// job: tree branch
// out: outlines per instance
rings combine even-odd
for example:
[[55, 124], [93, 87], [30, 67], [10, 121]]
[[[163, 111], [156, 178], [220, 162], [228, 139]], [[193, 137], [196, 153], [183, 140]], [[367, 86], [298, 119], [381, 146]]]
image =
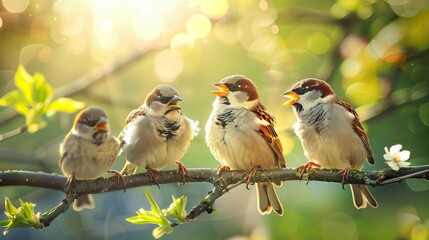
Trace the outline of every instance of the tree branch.
[[[235, 170], [233, 171], [223, 172], [219, 175], [216, 169], [201, 168], [203, 169], [188, 169], [188, 176], [182, 179], [182, 175], [174, 170], [166, 171], [161, 171], [157, 177], [158, 184], [203, 182], [207, 182], [213, 184], [214, 188], [201, 203], [190, 210], [186, 218], [187, 223], [205, 212], [210, 214], [213, 210], [213, 205], [215, 201], [233, 188], [247, 182], [243, 178], [244, 171]], [[417, 178], [429, 180], [429, 165], [424, 165], [407, 168], [403, 168], [398, 171], [388, 169], [384, 169], [380, 171], [364, 172], [356, 170], [352, 170], [346, 180], [345, 184], [362, 184], [370, 186], [380, 186], [388, 184], [400, 182], [406, 179]], [[123, 190], [123, 186], [117, 183], [116, 175], [108, 178], [100, 178], [93, 180], [78, 180], [75, 188], [66, 194], [66, 198], [57, 206], [49, 211], [43, 214], [40, 220], [43, 228], [49, 225], [52, 221], [62, 213], [66, 211], [75, 199], [81, 195], [90, 193], [94, 194], [113, 191]], [[0, 172], [0, 186], [29, 186], [38, 187], [62, 191], [66, 192], [67, 177], [58, 175], [40, 172], [20, 171], [13, 171], [9, 170]], [[300, 180], [300, 168], [282, 168], [284, 169], [260, 170], [256, 173], [252, 183], [272, 181], [293, 181]], [[302, 180], [307, 181], [336, 182], [341, 184], [343, 175], [338, 169], [321, 169], [313, 168], [303, 176]], [[147, 173], [140, 173], [129, 176], [125, 176], [124, 179], [127, 188], [131, 188], [145, 186], [154, 185]], [[180, 223], [172, 223], [173, 228]]]

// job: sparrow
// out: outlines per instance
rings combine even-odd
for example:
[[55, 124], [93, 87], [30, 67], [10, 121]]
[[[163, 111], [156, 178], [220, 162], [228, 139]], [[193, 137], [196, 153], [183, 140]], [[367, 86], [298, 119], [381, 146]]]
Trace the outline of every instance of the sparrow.
[[[274, 128], [275, 119], [260, 102], [258, 92], [254, 83], [249, 79], [242, 75], [233, 75], [224, 78], [218, 83], [213, 85], [220, 90], [212, 92], [217, 96], [213, 104], [213, 109], [206, 125], [206, 142], [212, 154], [221, 164], [218, 171], [222, 171], [230, 169], [235, 170], [245, 170], [249, 181], [254, 175], [258, 169], [267, 169], [284, 168], [286, 165], [285, 159], [282, 153], [282, 145]], [[274, 188], [273, 184], [280, 186], [282, 182], [264, 182], [262, 183], [257, 183], [258, 209], [262, 215], [269, 214], [273, 210], [279, 215], [283, 215], [283, 208]]]
[[126, 120], [125, 126], [119, 136], [120, 144], [122, 153], [127, 161], [121, 173], [125, 175], [134, 174], [138, 166], [146, 169], [148, 174], [152, 181], [159, 187], [154, 173], [167, 166], [174, 163], [178, 166], [177, 171], [184, 176], [188, 173], [185, 166], [179, 161], [183, 156], [190, 145], [191, 140], [199, 133], [198, 122], [191, 119], [183, 115], [179, 103], [181, 99], [177, 90], [170, 86], [166, 85], [162, 85], [157, 87], [147, 94], [144, 104], [138, 108], [130, 112]]
[[[300, 81], [293, 85], [291, 89], [282, 94], [291, 99], [283, 104], [293, 108], [297, 121], [293, 126], [294, 131], [300, 140], [306, 156], [310, 161], [302, 166], [303, 174], [307, 168], [313, 166], [328, 168], [342, 169], [343, 177], [343, 185], [351, 169], [356, 169], [361, 170], [366, 160], [371, 164], [374, 164], [373, 152], [370, 145], [368, 137], [360, 122], [358, 114], [351, 105], [339, 99], [328, 83], [319, 79], [309, 78]], [[378, 205], [376, 200], [365, 185], [350, 184], [354, 204], [357, 209], [365, 208], [368, 202], [374, 209]]]
[[[89, 107], [79, 112], [75, 118], [73, 126], [60, 145], [60, 156], [59, 165], [64, 175], [69, 177], [68, 183], [72, 188], [76, 180], [89, 180], [97, 178], [108, 172], [116, 174], [118, 178], [121, 178], [125, 187], [125, 185], [119, 172], [110, 169], [119, 152], [119, 141], [110, 134], [107, 116], [103, 109], [96, 107]], [[95, 205], [92, 195], [89, 194], [80, 196], [74, 201], [73, 208], [77, 211], [87, 208], [92, 209]]]

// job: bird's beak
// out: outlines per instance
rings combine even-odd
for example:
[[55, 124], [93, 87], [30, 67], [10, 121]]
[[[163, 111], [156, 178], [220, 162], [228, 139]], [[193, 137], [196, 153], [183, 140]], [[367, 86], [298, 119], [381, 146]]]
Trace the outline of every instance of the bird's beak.
[[175, 95], [174, 95], [167, 104], [167, 107], [172, 110], [179, 110], [181, 109], [178, 105], [181, 100], [182, 102], [182, 100], [179, 96]]
[[218, 83], [214, 84], [215, 87], [219, 89], [219, 91], [212, 91], [212, 93], [219, 97], [223, 97], [227, 95], [229, 92], [229, 90], [227, 86], [223, 83]]
[[106, 118], [102, 117], [96, 124], [94, 127], [94, 130], [101, 131], [106, 131], [107, 133], [108, 129], [108, 122]]
[[291, 99], [283, 103], [284, 106], [291, 106], [295, 104], [300, 97], [298, 94], [290, 90], [287, 91], [282, 94], [285, 97], [291, 98]]

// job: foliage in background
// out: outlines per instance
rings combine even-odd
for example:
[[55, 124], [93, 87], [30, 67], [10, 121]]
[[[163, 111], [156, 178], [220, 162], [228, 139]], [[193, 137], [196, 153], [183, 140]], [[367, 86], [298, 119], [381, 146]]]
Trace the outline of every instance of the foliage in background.
[[76, 101], [70, 98], [60, 98], [54, 99], [54, 91], [50, 84], [45, 81], [44, 75], [36, 72], [32, 77], [21, 64], [15, 75], [15, 84], [18, 89], [5, 94], [0, 100], [0, 106], [9, 106], [14, 107], [17, 112], [26, 118], [25, 128], [28, 132], [33, 133], [46, 126], [46, 117], [54, 115], [57, 112], [63, 112], [72, 113], [84, 107], [85, 103]]

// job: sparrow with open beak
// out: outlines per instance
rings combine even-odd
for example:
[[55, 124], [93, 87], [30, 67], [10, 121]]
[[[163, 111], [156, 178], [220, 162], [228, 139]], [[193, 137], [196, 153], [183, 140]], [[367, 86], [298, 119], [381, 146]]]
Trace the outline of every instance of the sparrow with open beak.
[[[108, 172], [116, 174], [118, 178], [122, 178], [122, 183], [124, 184], [122, 177], [119, 172], [110, 169], [119, 152], [119, 141], [114, 137], [110, 135], [108, 122], [106, 114], [103, 109], [96, 107], [90, 107], [79, 112], [74, 121], [73, 127], [64, 139], [60, 147], [60, 156], [59, 165], [64, 175], [69, 177], [69, 187], [74, 185], [76, 180], [88, 180], [95, 179]], [[73, 208], [78, 211], [87, 208], [92, 209], [95, 205], [92, 196], [90, 194], [80, 196], [74, 203]]]
[[[206, 141], [213, 155], [223, 166], [220, 167], [220, 171], [228, 169], [237, 170], [246, 170], [246, 174], [248, 181], [253, 178], [257, 169], [272, 169], [285, 167], [286, 163], [282, 153], [282, 146], [274, 127], [275, 119], [260, 102], [257, 88], [251, 80], [241, 75], [233, 75], [223, 79], [214, 85], [220, 90], [212, 92], [217, 96], [213, 104], [213, 110], [206, 125]], [[258, 209], [261, 214], [269, 214], [273, 209], [278, 215], [283, 215], [283, 208], [279, 200], [273, 185], [281, 185], [281, 182], [264, 182], [262, 183], [257, 183]]]
[[[302, 80], [293, 85], [291, 89], [282, 94], [291, 99], [283, 104], [287, 106], [293, 106], [295, 115], [298, 121], [294, 125], [294, 131], [299, 138], [309, 162], [302, 166], [303, 174], [308, 167], [314, 166], [330, 168], [342, 169], [343, 174], [343, 184], [351, 169], [361, 170], [366, 159], [372, 165], [374, 162], [373, 154], [368, 137], [360, 123], [358, 115], [351, 105], [340, 100], [327, 82], [311, 78]], [[377, 202], [366, 186], [351, 184], [352, 193], [354, 204], [356, 208], [365, 208], [368, 202], [372, 207], [377, 207]]]
[[183, 156], [188, 148], [192, 139], [197, 135], [199, 130], [197, 121], [194, 121], [183, 115], [179, 103], [181, 99], [177, 90], [170, 86], [165, 85], [161, 85], [152, 90], [146, 97], [144, 104], [130, 113], [126, 119], [126, 124], [119, 137], [122, 150], [127, 162], [121, 174], [134, 174], [137, 167], [146, 169], [152, 181], [157, 184], [155, 175], [156, 171], [174, 163], [178, 165], [178, 170], [184, 177], [187, 173], [183, 164], [179, 161]]

